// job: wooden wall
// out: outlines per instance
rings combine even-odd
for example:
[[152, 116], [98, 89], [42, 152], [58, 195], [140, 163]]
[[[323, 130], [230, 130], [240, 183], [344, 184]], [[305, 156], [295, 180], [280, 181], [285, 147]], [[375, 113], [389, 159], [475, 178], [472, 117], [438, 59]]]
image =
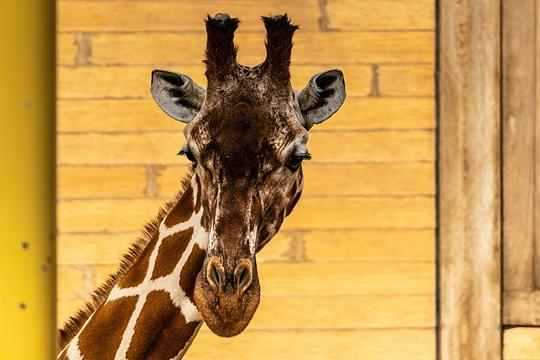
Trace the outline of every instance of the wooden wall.
[[58, 323], [62, 323], [81, 304], [95, 286], [114, 270], [119, 257], [146, 221], [153, 217], [159, 205], [174, 195], [187, 168], [186, 160], [175, 155], [183, 144], [182, 125], [166, 117], [152, 101], [149, 92], [150, 71], [156, 67], [182, 72], [204, 84], [202, 59], [205, 42], [203, 16], [224, 10], [242, 21], [237, 37], [240, 61], [253, 66], [264, 59], [262, 15], [287, 12], [303, 29], [296, 34], [292, 69], [295, 88], [303, 87], [313, 73], [336, 66], [345, 72], [348, 99], [335, 117], [312, 131], [309, 147], [314, 159], [305, 165], [306, 191], [295, 212], [286, 221], [281, 232], [260, 255], [261, 305], [252, 323], [242, 335], [226, 340], [202, 329], [186, 359], [435, 359], [435, 278], [434, 79], [434, 0], [342, 0], [182, 1], [154, 0], [126, 1], [58, 0], [58, 122], [57, 126], [58, 196]]

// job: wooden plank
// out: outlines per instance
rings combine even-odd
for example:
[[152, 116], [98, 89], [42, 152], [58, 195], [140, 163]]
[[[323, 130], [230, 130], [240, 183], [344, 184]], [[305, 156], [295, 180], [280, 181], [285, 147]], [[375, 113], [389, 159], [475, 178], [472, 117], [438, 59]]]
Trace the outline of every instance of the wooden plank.
[[[57, 67], [58, 99], [72, 98], [137, 98], [150, 99], [149, 89], [151, 72], [156, 68], [164, 67], [168, 70], [180, 72], [189, 76], [201, 86], [206, 86], [206, 81], [204, 75], [205, 68], [201, 65], [159, 66], [161, 65], [126, 67], [122, 66], [92, 67]], [[345, 74], [347, 85], [347, 96], [366, 96], [371, 90], [371, 67], [364, 65], [338, 65]], [[312, 76], [331, 67], [338, 67], [334, 65], [292, 66], [291, 70], [293, 87], [297, 89], [302, 89]], [[157, 108], [154, 113], [158, 112]]]
[[[164, 114], [150, 96], [147, 87], [144, 88], [148, 93], [144, 99], [107, 99], [99, 98], [88, 100], [57, 100], [57, 132], [118, 132], [141, 131], [179, 131], [183, 128], [183, 124], [178, 122]], [[140, 95], [144, 96], [141, 91]]]
[[83, 198], [134, 197], [140, 197], [147, 194], [147, 169], [143, 167], [119, 166], [113, 168], [107, 167], [85, 166], [59, 166], [57, 169], [57, 199]]
[[225, 10], [233, 17], [238, 17], [241, 21], [239, 31], [263, 31], [264, 27], [259, 18], [263, 15], [287, 13], [295, 23], [300, 24], [303, 30], [318, 30], [319, 8], [317, 0], [297, 0], [292, 2], [284, 0], [263, 0], [258, 2], [256, 7], [250, 0], [243, 0], [231, 2], [203, 0], [165, 1], [57, 1], [57, 31], [68, 32], [79, 31], [90, 32], [139, 31], [204, 32], [204, 24], [203, 20], [208, 14], [212, 15]]
[[434, 12], [435, 9], [433, 1], [427, 0], [404, 2], [400, 0], [328, 0], [326, 3], [326, 10], [328, 18], [328, 22], [327, 27], [332, 30], [358, 31], [359, 30], [393, 30], [397, 29], [410, 30], [426, 29], [433, 30], [435, 17]]
[[[57, 132], [93, 132], [168, 131], [180, 131], [184, 125], [172, 119], [162, 112], [148, 94], [141, 93], [142, 99], [111, 99], [99, 98], [83, 100], [79, 99], [57, 100]], [[379, 129], [432, 129], [434, 125], [434, 99], [412, 98], [349, 97], [337, 113], [319, 129], [330, 130]], [[98, 94], [104, 94], [104, 90], [95, 89]], [[141, 80], [141, 87], [145, 92], [147, 83], [144, 87]], [[367, 80], [369, 76], [367, 71], [364, 75]], [[148, 73], [144, 73], [146, 82]], [[89, 94], [93, 97], [97, 94]]]
[[57, 206], [57, 220], [59, 233], [68, 232], [113, 232], [124, 231], [133, 232], [139, 230], [157, 214], [158, 210], [163, 204], [164, 200], [158, 199], [116, 200], [92, 200], [70, 200], [58, 201]]
[[191, 170], [190, 165], [186, 166], [167, 166], [160, 168], [157, 174], [156, 179], [156, 183], [159, 196], [170, 196], [178, 191], [181, 182], [183, 178], [189, 174]]
[[296, 359], [301, 360], [318, 359], [368, 359], [372, 360], [401, 359], [407, 360], [432, 359], [435, 348], [435, 338], [433, 329], [376, 329], [333, 331], [252, 331], [248, 330], [242, 335], [231, 338], [219, 338], [203, 328], [200, 332], [189, 351], [189, 356], [196, 359], [214, 357], [222, 359]]
[[[117, 67], [65, 67], [59, 66], [57, 69], [57, 88], [58, 86], [57, 98], [61, 99], [70, 98], [140, 98], [151, 100], [150, 89], [151, 73], [153, 69], [159, 68], [159, 66]], [[195, 81], [202, 86], [206, 86], [206, 81], [204, 75], [204, 67], [202, 65], [187, 65], [176, 67], [167, 67], [167, 70], [180, 72], [188, 75]], [[154, 108], [154, 114], [160, 113]]]
[[94, 288], [102, 282], [96, 282], [93, 277], [92, 268], [88, 266], [82, 266], [76, 265], [74, 266], [57, 266], [56, 270], [57, 274], [57, 284], [56, 286], [57, 298], [89, 298]]
[[503, 298], [503, 324], [508, 325], [536, 326], [540, 325], [540, 291], [504, 291]]
[[[434, 224], [434, 198], [425, 196], [409, 197], [352, 197], [344, 198], [340, 197], [306, 198], [301, 199], [297, 209], [287, 218], [283, 225], [284, 229], [323, 229], [386, 228], [432, 228]], [[129, 200], [123, 199], [108, 199], [66, 200], [58, 202], [58, 228], [60, 232], [82, 232], [86, 233], [107, 232], [136, 231], [152, 218], [165, 200], [142, 198]]]
[[76, 298], [56, 298], [56, 327], [61, 328], [70, 317], [76, 314], [77, 311], [83, 308], [86, 303], [88, 299], [87, 297], [80, 297]]
[[503, 126], [503, 209], [504, 223], [503, 230], [504, 252], [504, 290], [533, 290], [534, 286], [533, 270], [534, 266], [533, 235], [534, 219], [534, 138], [535, 100], [529, 95], [534, 93], [536, 84], [535, 73], [535, 47], [530, 44], [534, 42], [535, 1], [514, 1], [504, 0], [503, 5], [504, 22], [503, 39], [503, 112], [502, 116]]
[[[141, 234], [135, 231], [131, 232], [103, 234], [104, 233], [70, 234], [62, 233], [57, 236], [57, 264], [64, 265], [108, 265], [117, 266], [123, 254], [125, 254], [130, 246]], [[293, 261], [295, 258], [293, 242], [294, 238], [293, 234], [285, 231], [280, 231], [272, 240], [257, 256], [258, 263], [271, 262], [282, 262]]]
[[446, 0], [440, 2], [440, 112], [439, 163], [439, 202], [440, 236], [439, 240], [440, 278], [439, 286], [440, 302], [439, 308], [440, 326], [440, 360], [469, 359], [501, 359], [501, 291], [500, 186], [500, 61], [500, 1], [462, 2]]
[[345, 164], [320, 164], [307, 162], [303, 167], [305, 177], [304, 188], [304, 194], [315, 195], [394, 195], [435, 195], [434, 173], [435, 165], [431, 163], [385, 163]]
[[[534, 168], [535, 189], [534, 198], [534, 237], [534, 282], [536, 290], [540, 290], [540, 166], [539, 161], [535, 161]], [[535, 53], [536, 58], [534, 63], [535, 69], [535, 109], [536, 113], [534, 119], [535, 123], [534, 148], [534, 159], [540, 159], [540, 81], [538, 74], [540, 70], [540, 55]], [[535, 39], [536, 49], [540, 49], [540, 7], [536, 2], [535, 11]]]
[[[361, 32], [357, 33], [341, 32], [299, 32], [295, 37], [295, 43], [292, 56], [292, 63], [296, 66], [303, 64], [355, 64], [425, 62], [423, 63], [434, 63], [434, 32]], [[91, 35], [91, 51], [88, 58], [89, 63], [95, 65], [135, 65], [162, 66], [174, 64], [196, 65], [202, 62], [207, 35], [198, 33], [97, 33]], [[255, 65], [263, 61], [265, 56], [264, 33], [240, 33], [234, 38], [239, 45], [238, 62], [247, 65]], [[59, 59], [70, 60], [72, 48], [59, 48], [60, 55]], [[74, 61], [69, 62], [59, 62], [60, 65], [75, 65]], [[60, 36], [74, 36], [67, 33]], [[68, 42], [64, 39], [60, 45]]]
[[[321, 164], [307, 162], [302, 166], [305, 178], [303, 194], [320, 196], [347, 195], [434, 195], [434, 164], [430, 163], [374, 163], [352, 164], [335, 164], [331, 163]], [[156, 181], [159, 196], [168, 197], [174, 195], [179, 188], [180, 181], [188, 171], [188, 166], [166, 166], [158, 170]]]
[[433, 65], [383, 65], [378, 68], [378, 80], [379, 92], [381, 96], [421, 96], [434, 97], [434, 86], [435, 82], [434, 75], [434, 69]]
[[[180, 164], [186, 165], [190, 162], [183, 157], [176, 156], [184, 141], [183, 136], [179, 133], [148, 133], [137, 134], [60, 134], [57, 139], [58, 154], [57, 161], [59, 165], [176, 165]], [[320, 132], [312, 131], [308, 146], [313, 156], [312, 162], [399, 162], [403, 161], [412, 162], [425, 161], [432, 162], [434, 158], [434, 134], [430, 131], [404, 131], [346, 132]]]
[[520, 327], [504, 330], [504, 360], [536, 360], [540, 359], [540, 328]]
[[75, 35], [66, 35], [56, 34], [56, 64], [74, 64], [76, 60], [77, 51], [78, 51], [75, 41]]
[[390, 261], [418, 261], [433, 262], [435, 258], [434, 230], [376, 229], [374, 230], [322, 230], [308, 231], [303, 234], [305, 258], [309, 261], [325, 262], [377, 261], [385, 262]]
[[270, 296], [262, 296], [260, 305], [248, 329], [343, 329], [401, 327], [424, 328], [434, 327], [435, 323], [433, 308], [434, 304], [434, 296], [430, 295], [407, 296], [392, 295], [383, 297], [375, 296]]
[[[326, 296], [300, 296], [290, 297], [286, 296], [272, 297], [262, 295], [260, 304], [248, 328], [250, 330], [281, 330], [285, 329], [306, 330], [329, 329], [394, 328], [433, 328], [435, 323], [433, 310], [434, 296], [387, 296], [383, 297], [371, 296], [346, 296], [342, 297]], [[60, 298], [58, 319], [61, 324], [85, 302], [83, 298], [68, 299]]]
[[330, 295], [433, 295], [435, 266], [429, 263], [385, 263], [381, 262], [373, 263], [359, 263], [286, 263], [282, 264], [268, 263], [260, 265], [260, 275], [263, 291], [269, 296], [284, 296], [307, 295], [318, 296], [322, 293]]
[[119, 264], [122, 255], [126, 253], [130, 246], [141, 234], [133, 230], [133, 232], [102, 234], [68, 234], [60, 233], [57, 237], [57, 251], [56, 262], [60, 265], [86, 265], [105, 264], [114, 265]]

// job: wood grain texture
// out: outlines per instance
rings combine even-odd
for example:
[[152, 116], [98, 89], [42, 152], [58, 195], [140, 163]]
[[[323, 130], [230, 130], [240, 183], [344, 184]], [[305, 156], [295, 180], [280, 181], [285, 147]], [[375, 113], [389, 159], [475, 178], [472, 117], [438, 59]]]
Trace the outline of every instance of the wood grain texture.
[[521, 328], [517, 327], [517, 328], [508, 329], [504, 331], [504, 360], [536, 360], [540, 359], [540, 328]]
[[56, 35], [56, 64], [74, 64], [76, 60], [76, 56], [78, 51], [75, 41], [75, 36], [68, 36]]
[[519, 325], [536, 326], [540, 325], [540, 291], [505, 291], [503, 295], [503, 321], [505, 325]]
[[516, 1], [504, 0], [503, 5], [504, 26], [503, 37], [503, 115], [503, 196], [504, 206], [503, 210], [504, 222], [503, 232], [504, 246], [504, 289], [509, 291], [520, 290], [534, 290], [534, 252], [533, 248], [534, 226], [534, 183], [535, 161], [534, 153], [535, 103], [534, 94], [536, 85], [535, 70], [535, 47], [530, 45], [535, 41], [534, 25], [535, 21], [535, 1]]
[[[134, 166], [116, 167], [112, 170], [110, 167], [80, 166], [61, 166], [57, 168], [58, 189], [57, 196], [58, 199], [84, 198], [125, 197], [139, 197], [147, 195], [149, 190], [146, 182], [148, 169], [141, 166], [136, 167]], [[174, 192], [169, 195], [173, 196]]]
[[435, 262], [435, 252], [433, 239], [435, 230], [383, 229], [375, 229], [373, 230], [314, 230], [305, 232], [303, 236], [304, 244], [304, 255], [308, 261], [338, 262], [343, 261], [364, 261], [375, 262], [380, 261], [387, 262], [391, 261], [398, 262]]
[[[534, 197], [534, 219], [533, 217], [534, 225], [534, 280], [535, 290], [540, 290], [540, 161], [535, 161], [534, 168], [534, 186], [535, 190]], [[540, 63], [540, 55], [537, 51], [534, 56], [536, 56], [534, 65], [535, 69], [534, 73], [535, 79], [535, 96], [534, 100], [535, 104], [534, 129], [534, 142], [535, 146], [534, 151], [534, 159], [536, 160], [540, 159], [540, 83], [539, 79]], [[535, 17], [534, 26], [535, 38], [534, 42], [536, 50], [540, 48], [540, 6], [535, 2]]]
[[253, 6], [253, 2], [248, 0], [224, 1], [195, 0], [173, 1], [162, 0], [154, 1], [57, 1], [58, 20], [57, 29], [62, 32], [113, 32], [117, 31], [126, 32], [130, 31], [135, 32], [143, 31], [160, 32], [204, 32], [202, 24], [205, 17], [225, 10], [232, 16], [240, 16], [241, 24], [239, 31], [264, 31], [264, 27], [259, 17], [264, 15], [288, 13], [295, 23], [302, 24], [302, 29], [309, 31], [318, 30], [319, 9], [317, 0], [297, 0], [293, 1], [279, 0], [266, 0], [258, 1], [257, 6]]
[[379, 92], [381, 96], [424, 96], [433, 98], [435, 81], [434, 80], [434, 68], [430, 65], [411, 65], [407, 66], [391, 65], [381, 65], [378, 69]]
[[[213, 336], [210, 332], [202, 330], [190, 350], [190, 355], [195, 359], [213, 357], [224, 359], [296, 359], [300, 360], [323, 359], [368, 359], [372, 360], [401, 359], [407, 360], [418, 359], [433, 359], [433, 354], [435, 350], [435, 338], [432, 329], [366, 329], [362, 330], [328, 331], [293, 331], [263, 332], [247, 331], [243, 336], [226, 339]], [[268, 349], [261, 353], [260, 348]]]
[[500, 219], [500, 86], [499, 82], [500, 68], [500, 6], [499, 1], [485, 1], [463, 2], [452, 0], [442, 0], [440, 4], [440, 106], [439, 171], [440, 197], [439, 208], [440, 230], [439, 248], [440, 270], [440, 356], [442, 360], [467, 359], [501, 359], [501, 316]]
[[406, 2], [399, 0], [326, 0], [326, 9], [329, 19], [327, 26], [331, 30], [389, 30], [398, 28], [401, 29], [416, 30], [421, 29], [433, 30], [435, 25], [434, 7], [433, 2], [429, 0], [411, 1]]

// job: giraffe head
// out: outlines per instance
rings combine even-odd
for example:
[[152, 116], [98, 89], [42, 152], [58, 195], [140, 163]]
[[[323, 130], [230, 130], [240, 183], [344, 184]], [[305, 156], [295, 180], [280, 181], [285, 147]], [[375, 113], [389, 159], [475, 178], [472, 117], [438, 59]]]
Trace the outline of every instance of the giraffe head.
[[186, 75], [159, 70], [153, 71], [151, 90], [154, 98], [163, 111], [172, 117], [187, 124], [184, 131], [186, 142], [180, 152], [193, 162], [193, 171], [199, 182], [203, 213], [202, 224], [209, 234], [208, 250], [204, 264], [197, 278], [195, 290], [195, 301], [206, 323], [213, 332], [222, 336], [232, 336], [241, 332], [250, 321], [259, 303], [260, 290], [255, 253], [276, 234], [284, 219], [293, 209], [301, 194], [303, 182], [301, 167], [302, 161], [311, 158], [307, 148], [308, 130], [315, 124], [321, 123], [338, 110], [345, 98], [344, 78], [340, 70], [331, 70], [315, 75], [303, 90], [295, 91], [291, 88], [289, 68], [293, 34], [298, 27], [291, 24], [287, 16], [263, 17], [267, 35], [265, 61], [256, 67], [246, 67], [236, 63], [236, 49], [233, 39], [239, 21], [223, 13], [206, 19], [207, 40], [206, 59], [207, 90], [200, 87]]

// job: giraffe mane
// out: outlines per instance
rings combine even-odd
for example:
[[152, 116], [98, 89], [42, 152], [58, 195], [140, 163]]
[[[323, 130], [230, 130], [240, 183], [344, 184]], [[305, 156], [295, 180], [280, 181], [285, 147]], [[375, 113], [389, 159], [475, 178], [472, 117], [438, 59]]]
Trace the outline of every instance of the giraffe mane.
[[62, 349], [75, 337], [91, 315], [103, 304], [116, 284], [127, 272], [139, 257], [150, 241], [155, 233], [159, 228], [161, 222], [179, 200], [190, 184], [192, 174], [188, 173], [181, 182], [181, 189], [172, 200], [167, 201], [159, 210], [157, 216], [145, 225], [136, 241], [130, 245], [130, 247], [122, 257], [118, 270], [112, 274], [99, 286], [94, 290], [89, 301], [65, 322], [64, 326], [58, 331], [60, 349]]

